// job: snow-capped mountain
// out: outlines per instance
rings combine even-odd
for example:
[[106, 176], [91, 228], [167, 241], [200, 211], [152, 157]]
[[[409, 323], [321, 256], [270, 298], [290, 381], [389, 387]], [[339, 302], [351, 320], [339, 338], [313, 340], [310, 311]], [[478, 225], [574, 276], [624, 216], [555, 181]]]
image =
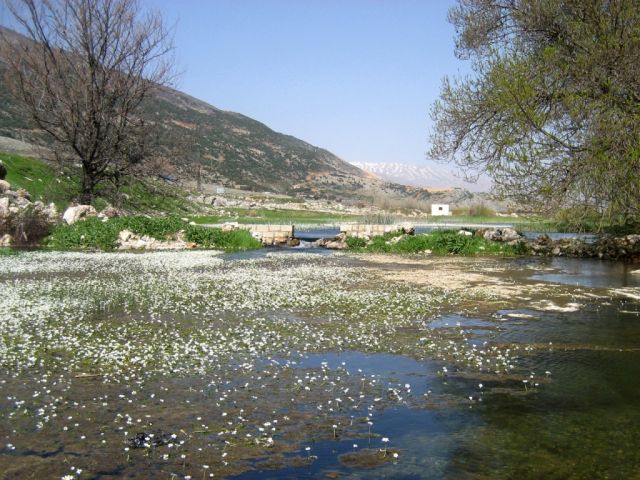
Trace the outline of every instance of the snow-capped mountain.
[[476, 183], [465, 182], [461, 175], [457, 177], [447, 166], [436, 164], [430, 162], [425, 165], [413, 165], [398, 163], [351, 162], [352, 164], [361, 169], [374, 174], [385, 180], [396, 183], [413, 186], [427, 188], [445, 188], [449, 187], [458, 188], [463, 188], [472, 191], [489, 191], [491, 186], [488, 179], [482, 178]]

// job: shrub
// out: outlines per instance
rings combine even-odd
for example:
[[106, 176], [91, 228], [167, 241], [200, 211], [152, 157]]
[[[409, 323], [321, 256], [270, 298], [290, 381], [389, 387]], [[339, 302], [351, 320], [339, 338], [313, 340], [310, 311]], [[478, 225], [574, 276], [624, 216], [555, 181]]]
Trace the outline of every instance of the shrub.
[[118, 234], [121, 229], [118, 225], [118, 219], [114, 219], [104, 222], [96, 218], [88, 218], [88, 219], [76, 222], [72, 225], [59, 225], [55, 227], [45, 242], [45, 246], [58, 250], [96, 249], [105, 250], [110, 250], [114, 249]]
[[261, 242], [255, 239], [249, 232], [245, 230], [223, 231], [219, 229], [214, 229], [189, 225], [185, 231], [185, 240], [196, 243], [199, 247], [208, 248], [218, 248], [230, 251], [257, 249], [261, 247]]
[[495, 211], [485, 205], [485, 204], [482, 203], [478, 204], [470, 205], [469, 209], [468, 214], [474, 217], [489, 217], [495, 215]]
[[460, 235], [455, 231], [445, 230], [419, 235], [408, 235], [395, 243], [387, 243], [389, 239], [398, 234], [375, 237], [368, 245], [350, 239], [346, 240], [348, 247], [353, 250], [371, 252], [408, 253], [418, 253], [428, 250], [437, 255], [519, 255], [528, 253], [528, 247], [524, 244], [506, 245], [502, 243], [489, 241], [481, 237], [475, 236]]
[[360, 250], [365, 248], [367, 243], [365, 239], [354, 237], [346, 237], [346, 242], [348, 249], [353, 250]]

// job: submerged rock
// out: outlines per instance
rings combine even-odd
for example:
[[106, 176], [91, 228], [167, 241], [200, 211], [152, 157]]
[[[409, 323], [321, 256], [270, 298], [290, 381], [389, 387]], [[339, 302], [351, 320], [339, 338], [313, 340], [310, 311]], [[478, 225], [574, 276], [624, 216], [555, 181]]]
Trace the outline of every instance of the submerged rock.
[[353, 452], [346, 453], [339, 456], [339, 461], [344, 465], [350, 468], [355, 468], [364, 469], [375, 468], [385, 464], [397, 461], [399, 457], [399, 450], [390, 448], [388, 449], [382, 449], [378, 450], [374, 449], [363, 449]]
[[160, 446], [167, 445], [173, 442], [175, 436], [159, 430], [154, 433], [149, 433], [143, 432], [137, 433], [134, 437], [127, 439], [127, 443], [130, 447], [135, 449], [155, 447]]

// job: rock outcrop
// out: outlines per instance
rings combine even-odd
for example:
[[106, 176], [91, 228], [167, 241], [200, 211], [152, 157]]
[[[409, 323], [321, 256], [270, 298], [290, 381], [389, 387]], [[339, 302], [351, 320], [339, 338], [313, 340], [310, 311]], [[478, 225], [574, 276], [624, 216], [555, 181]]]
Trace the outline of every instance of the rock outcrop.
[[542, 235], [534, 240], [527, 242], [533, 255], [561, 256], [591, 258], [597, 258], [609, 260], [624, 260], [637, 262], [640, 261], [640, 235], [633, 234], [619, 237], [603, 236], [592, 243], [588, 243], [583, 240], [574, 238], [554, 240], [550, 239], [548, 235]]
[[97, 216], [97, 212], [93, 206], [89, 205], [75, 205], [77, 206], [72, 206], [66, 209], [63, 215], [62, 219], [65, 224], [71, 225], [75, 223], [80, 220], [91, 217]]
[[114, 207], [110, 205], [109, 205], [103, 209], [100, 213], [98, 213], [97, 217], [102, 219], [104, 220], [118, 217], [123, 216], [123, 212]]
[[184, 232], [178, 232], [174, 240], [159, 240], [145, 235], [141, 236], [134, 234], [128, 230], [124, 230], [119, 233], [116, 243], [119, 250], [179, 250], [191, 248], [195, 248], [196, 244], [192, 242], [187, 242], [184, 238]]
[[[54, 203], [46, 205], [39, 201], [32, 202], [27, 191], [23, 189], [12, 190], [10, 183], [5, 180], [0, 180], [0, 246], [30, 246], [35, 245], [49, 232], [50, 228], [58, 222], [59, 215]], [[2, 166], [1, 176], [6, 177], [6, 167]]]
[[509, 227], [502, 228], [498, 228], [480, 229], [475, 234], [481, 236], [487, 240], [491, 241], [509, 243], [521, 241], [524, 237], [514, 229]]
[[347, 237], [347, 233], [342, 231], [337, 237], [331, 238], [319, 239], [312, 243], [313, 246], [318, 247], [337, 250], [343, 250], [349, 247], [346, 242]]

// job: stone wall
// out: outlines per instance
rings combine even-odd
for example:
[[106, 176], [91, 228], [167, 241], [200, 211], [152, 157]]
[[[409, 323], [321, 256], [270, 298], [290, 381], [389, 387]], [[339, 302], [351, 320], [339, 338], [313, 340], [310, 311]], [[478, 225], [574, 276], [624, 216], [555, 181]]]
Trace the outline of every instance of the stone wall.
[[411, 225], [406, 224], [400, 225], [365, 224], [344, 224], [340, 226], [340, 232], [346, 234], [347, 237], [365, 238], [369, 239], [373, 237], [380, 236], [392, 232], [400, 232], [409, 234], [413, 234], [415, 232], [415, 228]]
[[292, 225], [252, 224], [239, 224], [238, 228], [249, 230], [256, 239], [260, 240], [265, 245], [273, 245], [288, 244], [292, 242], [294, 238], [294, 226]]

